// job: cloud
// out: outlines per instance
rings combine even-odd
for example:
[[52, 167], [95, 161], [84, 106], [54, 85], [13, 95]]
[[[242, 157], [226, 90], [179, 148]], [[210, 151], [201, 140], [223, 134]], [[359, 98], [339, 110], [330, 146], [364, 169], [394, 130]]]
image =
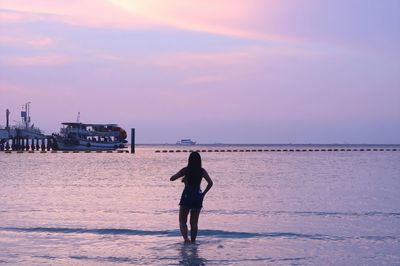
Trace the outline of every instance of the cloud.
[[63, 55], [46, 55], [42, 56], [24, 56], [6, 57], [1, 60], [0, 63], [5, 65], [12, 66], [44, 66], [63, 65], [69, 63], [73, 61], [73, 59], [74, 58]]
[[[31, 1], [27, 0], [0, 0], [2, 10], [0, 20], [4, 23], [28, 22], [36, 20], [45, 20], [56, 21], [79, 26], [110, 28], [114, 27], [132, 29], [161, 28], [168, 27], [247, 39], [261, 40], [271, 42], [292, 41], [290, 37], [260, 30], [253, 26], [257, 20], [259, 4], [253, 1], [226, 0], [212, 1], [208, 0], [198, 1], [164, 0], [166, 1], [150, 0], [145, 1], [139, 0], [72, 0], [66, 1], [60, 0], [56, 1], [48, 0]], [[268, 9], [263, 10], [262, 15], [267, 16], [273, 14], [275, 4], [268, 1]]]
[[[139, 17], [159, 24], [181, 29], [204, 32], [235, 37], [268, 41], [289, 41], [289, 37], [255, 30], [251, 25], [258, 6], [251, 3], [252, 2], [233, 0], [225, 0], [213, 1], [209, 0], [197, 1], [191, 1], [169, 0], [165, 1], [149, 0], [145, 1], [137, 0], [108, 0], [110, 2], [136, 17]], [[273, 4], [270, 3], [269, 9], [264, 11], [266, 16], [273, 8]]]
[[27, 46], [35, 48], [38, 48], [48, 46], [53, 44], [53, 39], [48, 37], [40, 37], [34, 38], [24, 37], [9, 35], [1, 35], [0, 38], [0, 44], [2, 45], [17, 46]]
[[51, 38], [47, 37], [42, 37], [38, 38], [32, 39], [27, 42], [30, 46], [35, 47], [43, 47], [48, 46], [52, 44], [53, 44], [53, 40]]
[[205, 84], [214, 83], [219, 82], [225, 80], [225, 78], [221, 76], [213, 75], [200, 75], [198, 76], [193, 76], [186, 79], [183, 83], [186, 85], [190, 85]]
[[[326, 52], [316, 49], [298, 47], [298, 48], [282, 45], [278, 46], [273, 46], [269, 47], [263, 46], [244, 46], [221, 52], [187, 53], [178, 53], [159, 56], [153, 59], [153, 64], [162, 67], [172, 67], [180, 69], [195, 68], [208, 68], [223, 67], [242, 64], [247, 62], [250, 63], [254, 63], [262, 61], [268, 58], [272, 59], [272, 58], [276, 59], [288, 57], [293, 58], [297, 57], [304, 58], [321, 58], [332, 54], [332, 51]], [[333, 51], [337, 54], [341, 53], [341, 51]]]
[[36, 21], [44, 20], [44, 16], [42, 15], [27, 13], [16, 12], [12, 11], [8, 11], [0, 10], [0, 21], [3, 23], [26, 23]]
[[32, 2], [27, 0], [0, 0], [0, 4], [2, 8], [0, 20], [3, 23], [17, 23], [37, 21], [48, 21], [59, 22], [79, 26], [109, 28], [147, 28], [153, 24], [149, 21], [140, 20], [129, 15], [121, 9], [106, 1], [92, 0], [75, 0], [63, 1], [41, 0]]

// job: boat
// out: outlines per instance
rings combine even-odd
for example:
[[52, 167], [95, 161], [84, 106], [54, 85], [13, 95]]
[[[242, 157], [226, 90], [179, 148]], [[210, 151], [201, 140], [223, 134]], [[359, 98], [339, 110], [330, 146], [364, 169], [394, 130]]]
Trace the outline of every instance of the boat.
[[21, 122], [17, 123], [14, 125], [10, 125], [9, 120], [10, 113], [9, 109], [6, 109], [6, 126], [4, 127], [0, 126], [0, 141], [5, 142], [9, 140], [14, 138], [31, 139], [45, 139], [46, 137], [44, 133], [40, 128], [36, 127], [31, 123], [30, 110], [30, 102], [28, 102], [23, 105], [21, 113]]
[[182, 139], [176, 142], [178, 143], [175, 144], [182, 145], [195, 145], [196, 143], [197, 142], [190, 140], [192, 139]]
[[62, 122], [63, 126], [58, 134], [52, 134], [53, 144], [53, 149], [56, 150], [90, 151], [103, 151], [120, 149], [126, 147], [127, 139], [127, 132], [116, 124], [95, 124], [76, 122]]

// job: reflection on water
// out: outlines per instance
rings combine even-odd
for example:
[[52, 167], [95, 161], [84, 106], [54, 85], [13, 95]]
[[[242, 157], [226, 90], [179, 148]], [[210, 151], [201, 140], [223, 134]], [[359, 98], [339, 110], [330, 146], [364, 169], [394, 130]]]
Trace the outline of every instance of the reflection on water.
[[198, 243], [190, 244], [184, 244], [184, 242], [181, 246], [180, 251], [180, 256], [179, 265], [206, 265], [206, 259], [203, 258], [199, 256], [199, 245]]

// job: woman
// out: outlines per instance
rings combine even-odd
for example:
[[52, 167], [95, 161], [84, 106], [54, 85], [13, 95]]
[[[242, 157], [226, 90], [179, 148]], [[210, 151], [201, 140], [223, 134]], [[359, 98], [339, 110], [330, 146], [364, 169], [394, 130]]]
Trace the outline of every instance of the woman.
[[[197, 152], [192, 152], [189, 157], [188, 166], [183, 168], [177, 173], [170, 178], [170, 181], [174, 181], [181, 177], [185, 177], [181, 180], [185, 185], [180, 201], [179, 219], [180, 229], [182, 235], [184, 239], [185, 243], [195, 242], [198, 230], [198, 220], [204, 197], [211, 188], [213, 183], [206, 170], [202, 167], [200, 154]], [[191, 242], [188, 238], [187, 218], [190, 211], [191, 240]], [[203, 193], [201, 190], [200, 185], [203, 177], [207, 182], [207, 186]]]

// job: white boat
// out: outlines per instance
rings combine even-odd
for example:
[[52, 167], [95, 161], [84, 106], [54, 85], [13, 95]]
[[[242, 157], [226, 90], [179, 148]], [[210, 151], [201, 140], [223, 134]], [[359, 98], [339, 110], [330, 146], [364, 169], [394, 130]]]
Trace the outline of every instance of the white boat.
[[64, 122], [59, 134], [53, 134], [53, 150], [94, 151], [99, 151], [114, 150], [126, 147], [127, 132], [116, 124], [89, 124], [77, 122]]
[[9, 122], [10, 111], [7, 108], [6, 113], [6, 126], [4, 127], [0, 126], [0, 141], [8, 141], [8, 140], [16, 137], [26, 139], [45, 139], [46, 137], [44, 134], [39, 128], [34, 126], [34, 124], [31, 124], [30, 109], [30, 102], [24, 104], [21, 113], [21, 122], [14, 125], [10, 125]]
[[178, 140], [176, 144], [181, 145], [195, 145], [196, 143], [197, 142], [190, 140], [192, 139], [181, 139], [179, 142]]

